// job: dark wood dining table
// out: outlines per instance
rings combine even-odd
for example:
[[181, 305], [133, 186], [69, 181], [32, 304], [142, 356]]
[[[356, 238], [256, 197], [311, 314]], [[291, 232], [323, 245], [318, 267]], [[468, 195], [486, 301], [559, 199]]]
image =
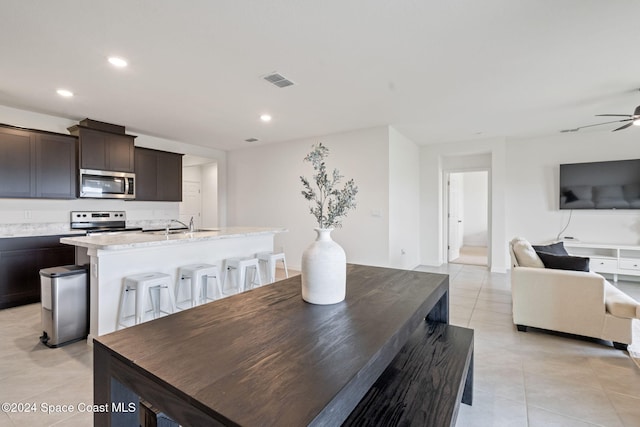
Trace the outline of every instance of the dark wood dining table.
[[297, 276], [109, 334], [94, 339], [94, 421], [96, 426], [116, 426], [139, 425], [137, 406], [141, 399], [183, 426], [274, 426], [341, 425], [403, 346], [415, 329], [427, 318], [432, 321], [448, 323], [448, 275], [350, 264], [347, 268], [347, 293], [344, 302], [331, 305], [311, 305], [301, 299], [301, 277]]

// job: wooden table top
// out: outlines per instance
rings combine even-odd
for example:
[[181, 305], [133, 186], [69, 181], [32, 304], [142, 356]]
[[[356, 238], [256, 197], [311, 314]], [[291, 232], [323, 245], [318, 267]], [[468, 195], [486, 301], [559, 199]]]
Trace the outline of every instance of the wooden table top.
[[[324, 306], [308, 304], [301, 299], [300, 275], [279, 282], [97, 338], [94, 343], [139, 371], [172, 394], [222, 422], [248, 426], [261, 425], [296, 426], [322, 424], [339, 425], [348, 415], [405, 343], [412, 332], [448, 290], [448, 275], [356, 265], [347, 265], [347, 300], [337, 304]], [[168, 413], [179, 422], [179, 415]]]

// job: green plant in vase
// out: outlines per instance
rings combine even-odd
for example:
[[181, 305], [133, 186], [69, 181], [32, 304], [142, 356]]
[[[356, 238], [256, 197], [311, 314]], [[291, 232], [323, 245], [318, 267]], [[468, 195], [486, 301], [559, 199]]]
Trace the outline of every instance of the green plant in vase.
[[310, 209], [311, 214], [316, 218], [319, 228], [324, 229], [341, 227], [343, 218], [347, 215], [348, 211], [356, 207], [355, 197], [358, 192], [358, 188], [353, 179], [348, 180], [341, 189], [337, 188], [340, 182], [344, 178], [336, 168], [331, 175], [328, 174], [325, 160], [329, 153], [329, 149], [321, 143], [313, 145], [312, 150], [303, 160], [311, 163], [315, 172], [312, 179], [318, 189], [313, 188], [309, 180], [301, 175], [300, 178], [304, 188], [302, 194], [306, 200], [312, 202]]

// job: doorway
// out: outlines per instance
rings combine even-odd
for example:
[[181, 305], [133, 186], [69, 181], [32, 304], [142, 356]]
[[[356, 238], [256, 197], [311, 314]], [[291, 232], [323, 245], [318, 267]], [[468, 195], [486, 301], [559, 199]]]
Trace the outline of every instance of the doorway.
[[219, 174], [224, 172], [223, 168], [221, 173], [218, 160], [190, 155], [184, 155], [183, 160], [182, 176], [183, 180], [183, 199], [179, 206], [179, 216], [181, 221], [187, 223], [193, 216], [195, 228], [211, 228], [223, 226], [226, 219], [220, 212], [224, 212], [225, 208], [224, 200], [220, 201]]
[[447, 259], [448, 263], [488, 266], [489, 242], [489, 175], [488, 170], [477, 170], [475, 171], [449, 172], [447, 176], [447, 217], [448, 221], [447, 244]]
[[202, 229], [201, 212], [202, 201], [201, 198], [201, 185], [200, 181], [192, 181], [184, 180], [182, 185], [183, 187], [183, 196], [182, 201], [179, 206], [179, 214], [181, 222], [188, 224], [191, 219], [193, 219], [195, 229]]

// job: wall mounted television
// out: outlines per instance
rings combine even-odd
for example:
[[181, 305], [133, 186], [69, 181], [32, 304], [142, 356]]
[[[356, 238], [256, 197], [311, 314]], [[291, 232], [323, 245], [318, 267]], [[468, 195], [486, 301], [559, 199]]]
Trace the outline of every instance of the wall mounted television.
[[559, 194], [560, 198], [559, 209], [640, 209], [640, 159], [628, 160], [567, 164], [560, 164]]

